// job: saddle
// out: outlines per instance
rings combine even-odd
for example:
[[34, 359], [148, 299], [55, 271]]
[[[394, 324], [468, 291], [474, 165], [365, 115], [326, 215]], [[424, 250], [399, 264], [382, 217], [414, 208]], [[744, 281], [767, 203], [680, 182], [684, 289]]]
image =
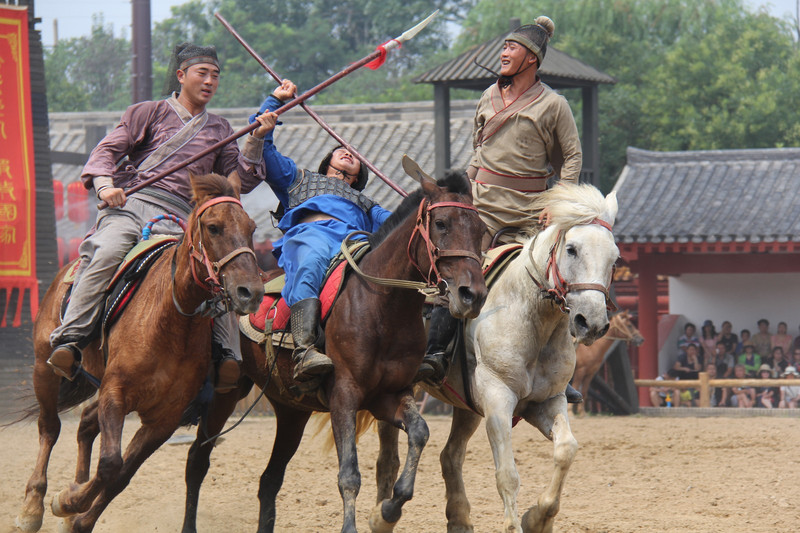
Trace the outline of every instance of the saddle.
[[[106, 290], [106, 297], [105, 308], [102, 321], [102, 331], [107, 331], [120, 316], [136, 292], [143, 278], [161, 254], [179, 241], [178, 237], [170, 235], [156, 235], [145, 241], [141, 241], [129, 251], [112, 278]], [[61, 305], [61, 319], [64, 316], [80, 262], [80, 259], [76, 259], [61, 281], [70, 286], [65, 295]]]
[[[285, 275], [282, 269], [275, 269], [265, 274], [265, 296], [257, 312], [239, 318], [240, 331], [251, 340], [259, 344], [265, 344], [268, 337], [274, 346], [293, 349], [294, 344], [289, 325], [290, 309], [281, 295], [285, 282]], [[320, 294], [322, 322], [323, 327], [328, 316], [343, 287], [346, 277], [350, 270], [344, 256], [340, 253], [332, 259], [326, 272]], [[350, 252], [356, 263], [370, 250], [367, 241], [352, 241], [348, 243]]]

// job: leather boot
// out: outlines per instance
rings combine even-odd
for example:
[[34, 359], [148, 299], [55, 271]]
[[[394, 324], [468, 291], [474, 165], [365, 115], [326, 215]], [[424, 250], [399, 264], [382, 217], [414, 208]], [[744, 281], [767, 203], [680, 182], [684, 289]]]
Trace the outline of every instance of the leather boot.
[[574, 404], [578, 404], [583, 402], [583, 397], [581, 393], [577, 390], [573, 388], [571, 384], [568, 384], [565, 391], [566, 398], [568, 403]]
[[415, 377], [414, 382], [427, 380], [438, 384], [445, 378], [447, 369], [450, 363], [447, 348], [454, 336], [459, 320], [452, 316], [447, 307], [434, 307], [431, 316], [431, 322], [426, 353]]
[[48, 366], [50, 366], [55, 374], [65, 378], [70, 381], [74, 379], [77, 372], [79, 362], [81, 361], [81, 352], [77, 342], [67, 342], [56, 347], [47, 361]]
[[219, 363], [217, 369], [217, 382], [214, 390], [219, 393], [226, 393], [237, 388], [240, 375], [240, 363], [236, 359], [233, 352], [229, 349], [222, 349], [222, 358]]
[[317, 298], [307, 298], [291, 305], [291, 329], [296, 347], [292, 355], [294, 366], [293, 378], [297, 381], [306, 381], [320, 375], [325, 374], [333, 370], [334, 366], [329, 357], [318, 350], [314, 343], [318, 342], [321, 318], [321, 301]]

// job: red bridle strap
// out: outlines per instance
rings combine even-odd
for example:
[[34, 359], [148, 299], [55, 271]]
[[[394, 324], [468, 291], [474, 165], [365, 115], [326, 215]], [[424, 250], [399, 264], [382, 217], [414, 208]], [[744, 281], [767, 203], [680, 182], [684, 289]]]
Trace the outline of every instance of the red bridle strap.
[[[453, 207], [478, 212], [474, 205], [458, 202], [446, 201], [429, 204], [427, 199], [423, 199], [419, 206], [416, 223], [407, 247], [407, 251], [410, 262], [416, 267], [430, 286], [438, 286], [442, 279], [438, 267], [438, 261], [444, 257], [469, 257], [481, 264], [480, 256], [467, 250], [441, 250], [433, 244], [430, 235], [430, 212], [434, 209], [441, 207]], [[412, 253], [412, 246], [418, 234], [425, 243], [430, 265], [427, 274], [422, 270]], [[435, 273], [436, 279], [435, 283], [431, 280]]]
[[[250, 253], [255, 260], [255, 253], [248, 247], [241, 247], [234, 250], [218, 261], [212, 263], [201, 241], [195, 246], [192, 239], [193, 227], [192, 222], [199, 224], [200, 218], [205, 211], [211, 207], [223, 203], [233, 203], [242, 207], [240, 200], [234, 197], [223, 196], [211, 199], [201, 205], [197, 210], [194, 218], [190, 219], [190, 224], [186, 232], [190, 255], [195, 260], [190, 262], [192, 275], [195, 283], [212, 292], [218, 292], [222, 290], [222, 286], [217, 276], [225, 265], [242, 253]], [[195, 262], [205, 265], [207, 273], [206, 279], [201, 281], [197, 276]]]

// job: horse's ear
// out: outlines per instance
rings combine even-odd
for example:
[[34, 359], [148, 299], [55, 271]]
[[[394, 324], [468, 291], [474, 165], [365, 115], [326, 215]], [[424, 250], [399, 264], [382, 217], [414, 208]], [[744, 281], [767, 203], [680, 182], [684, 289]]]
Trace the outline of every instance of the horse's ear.
[[235, 196], [238, 200], [240, 198], [241, 190], [241, 181], [238, 175], [238, 171], [234, 170], [231, 174], [228, 175], [227, 179], [229, 183], [230, 183], [234, 190]]
[[411, 177], [424, 186], [425, 182], [436, 185], [436, 181], [431, 176], [424, 172], [416, 162], [405, 153], [402, 158], [402, 166], [405, 172]]
[[605, 197], [606, 205], [606, 211], [604, 214], [603, 219], [607, 222], [613, 226], [615, 220], [618, 213], [618, 204], [616, 195], [616, 191], [613, 191]]

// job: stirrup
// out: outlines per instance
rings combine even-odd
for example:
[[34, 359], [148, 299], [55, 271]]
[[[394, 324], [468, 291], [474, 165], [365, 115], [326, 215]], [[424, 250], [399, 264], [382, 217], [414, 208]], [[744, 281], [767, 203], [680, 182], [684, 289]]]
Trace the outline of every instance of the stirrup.
[[48, 359], [47, 364], [53, 371], [57, 375], [72, 382], [77, 375], [81, 358], [81, 354], [80, 350], [75, 342], [70, 342], [59, 345], [55, 348]]
[[333, 363], [328, 356], [320, 352], [312, 345], [307, 347], [300, 347], [298, 352], [292, 357], [294, 364], [293, 379], [298, 382], [310, 380], [317, 376], [326, 374], [332, 371], [334, 367]]
[[217, 383], [214, 390], [219, 393], [226, 393], [238, 388], [238, 381], [241, 374], [239, 362], [235, 358], [228, 356], [222, 359], [219, 364], [217, 370]]
[[444, 352], [439, 351], [434, 353], [426, 353], [415, 376], [413, 383], [426, 381], [434, 385], [440, 385], [446, 376], [446, 363], [447, 357]]

